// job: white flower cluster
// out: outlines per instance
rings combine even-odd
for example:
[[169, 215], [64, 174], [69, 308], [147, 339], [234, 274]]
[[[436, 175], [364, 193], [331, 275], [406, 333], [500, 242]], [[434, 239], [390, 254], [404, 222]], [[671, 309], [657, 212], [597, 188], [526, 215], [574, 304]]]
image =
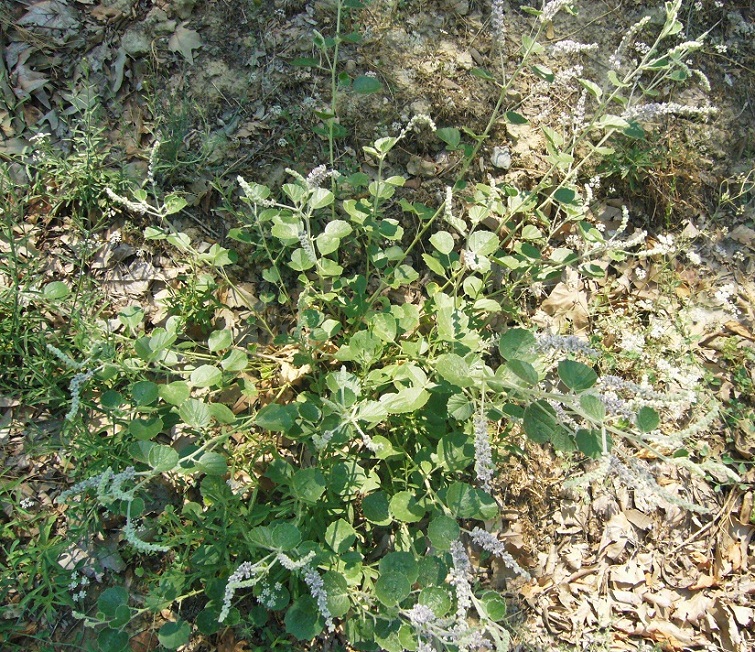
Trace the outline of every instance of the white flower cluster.
[[320, 188], [325, 180], [329, 178], [338, 178], [341, 174], [334, 170], [328, 170], [324, 163], [312, 169], [304, 181], [310, 190], [314, 190], [316, 188]]
[[264, 197], [258, 189], [262, 187], [256, 185], [253, 188], [241, 175], [237, 176], [237, 180], [247, 200], [249, 200], [252, 204], [267, 207], [271, 207], [275, 205], [275, 202]]
[[586, 44], [581, 43], [568, 39], [553, 44], [550, 48], [550, 53], [554, 56], [558, 56], [562, 55], [566, 56], [597, 50], [598, 48], [598, 43]]
[[478, 545], [491, 554], [503, 561], [505, 565], [518, 575], [527, 580], [531, 579], [530, 574], [519, 565], [510, 553], [505, 549], [505, 545], [494, 535], [476, 526], [470, 533], [473, 542]]
[[553, 20], [559, 11], [566, 6], [571, 4], [572, 0], [550, 0], [543, 8], [538, 20], [542, 23], [546, 23]]
[[285, 568], [290, 571], [296, 571], [308, 565], [311, 560], [315, 557], [314, 551], [311, 551], [298, 560], [292, 560], [289, 556], [282, 552], [278, 552], [276, 558], [279, 563]]
[[83, 387], [94, 375], [96, 370], [92, 369], [85, 372], [76, 374], [69, 383], [69, 390], [71, 397], [71, 402], [69, 411], [65, 416], [65, 421], [70, 421], [74, 419], [79, 410], [81, 393]]
[[145, 215], [151, 213], [155, 209], [147, 203], [143, 201], [135, 202], [115, 193], [111, 188], [107, 187], [105, 191], [109, 198], [114, 202], [137, 214]]
[[597, 350], [593, 348], [580, 338], [574, 335], [566, 336], [551, 334], [539, 334], [536, 336], [539, 352], [548, 353], [555, 351], [576, 354], [582, 354], [588, 356], [596, 356], [599, 354]]
[[258, 596], [259, 603], [269, 609], [272, 609], [276, 603], [277, 594], [278, 594], [282, 591], [283, 587], [280, 582], [276, 582], [273, 586], [267, 585], [262, 588]]
[[648, 15], [644, 17], [630, 28], [624, 36], [618, 47], [609, 59], [609, 65], [615, 70], [619, 70], [623, 62], [622, 57], [626, 50], [629, 43], [633, 43], [635, 35], [639, 33], [651, 20], [651, 16]]
[[329, 632], [333, 632], [334, 628], [333, 619], [327, 604], [327, 594], [322, 577], [311, 565], [308, 564], [303, 567], [303, 578], [309, 589], [312, 596], [315, 600], [319, 611], [325, 620], [325, 625]]
[[306, 229], [302, 229], [299, 233], [298, 237], [300, 244], [306, 255], [312, 262], [317, 262], [317, 257], [312, 241], [311, 237]]
[[147, 175], [150, 185], [155, 186], [155, 169], [157, 161], [157, 157], [158, 153], [161, 143], [159, 139], [156, 139], [153, 144], [150, 153]]
[[333, 429], [323, 432], [321, 436], [319, 433], [315, 433], [312, 437], [312, 441], [317, 451], [320, 452], [326, 448], [334, 436], [336, 431]]
[[89, 585], [90, 581], [88, 577], [84, 575], [79, 575], [78, 571], [73, 571], [71, 577], [71, 581], [68, 586], [68, 589], [74, 601], [79, 602], [83, 602], [87, 595], [86, 587]]
[[505, 5], [504, 0], [492, 0], [491, 5], [491, 24], [494, 36], [499, 46], [503, 45], [506, 32], [504, 5]]
[[427, 114], [417, 114], [409, 120], [406, 126], [401, 132], [397, 138], [401, 138], [410, 131], [419, 131], [422, 127], [426, 127], [435, 132], [437, 128], [433, 120]]
[[458, 633], [462, 633], [468, 629], [467, 616], [467, 612], [471, 608], [473, 596], [470, 584], [470, 577], [471, 565], [463, 544], [460, 540], [456, 540], [451, 545], [450, 550], [452, 557], [453, 567], [451, 574], [450, 583], [455, 589], [457, 605], [456, 614], [456, 624], [455, 629]]
[[243, 562], [229, 578], [226, 584], [224, 596], [221, 611], [218, 617], [220, 623], [224, 622], [230, 611], [233, 598], [236, 590], [252, 586], [257, 583], [261, 574], [268, 570], [267, 566], [261, 566], [260, 563], [254, 564], [250, 562]]
[[163, 552], [167, 552], [171, 549], [169, 546], [150, 543], [145, 541], [139, 537], [132, 519], [130, 515], [130, 505], [129, 505], [126, 522], [124, 529], [124, 534], [126, 539], [137, 551], [145, 553]]
[[685, 105], [675, 102], [665, 102], [661, 103], [648, 103], [628, 108], [622, 113], [622, 118], [629, 121], [634, 120], [640, 122], [650, 122], [660, 117], [672, 115], [679, 115], [687, 117], [697, 117], [706, 118], [716, 114], [718, 112], [717, 108], [709, 106], [693, 106]]
[[619, 344], [620, 348], [627, 353], [641, 354], [645, 346], [645, 338], [642, 334], [629, 331], [623, 331], [621, 340]]
[[492, 489], [491, 485], [491, 481], [494, 475], [495, 469], [492, 458], [492, 454], [488, 431], [488, 420], [482, 413], [478, 413], [473, 419], [474, 428], [475, 470], [478, 482], [483, 490], [490, 493]]

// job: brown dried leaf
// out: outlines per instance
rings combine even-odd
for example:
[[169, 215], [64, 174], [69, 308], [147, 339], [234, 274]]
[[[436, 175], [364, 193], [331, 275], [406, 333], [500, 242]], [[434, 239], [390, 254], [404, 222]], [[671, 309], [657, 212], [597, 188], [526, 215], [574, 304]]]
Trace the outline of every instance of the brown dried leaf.
[[172, 52], [178, 52], [192, 65], [194, 61], [193, 54], [193, 50], [200, 48], [203, 44], [198, 32], [185, 27], [186, 23], [181, 23], [169, 40], [168, 47]]

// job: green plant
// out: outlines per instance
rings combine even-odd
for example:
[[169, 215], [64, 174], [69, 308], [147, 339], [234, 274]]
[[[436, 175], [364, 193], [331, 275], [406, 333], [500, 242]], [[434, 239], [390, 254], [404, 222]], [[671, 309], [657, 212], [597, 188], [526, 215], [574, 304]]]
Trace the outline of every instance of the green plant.
[[[635, 447], [697, 473], [730, 471], [687, 450], [684, 443], [709, 426], [717, 412], [680, 381], [649, 382], [601, 373], [601, 359], [613, 353], [576, 337], [537, 332], [517, 317], [533, 286], [567, 276], [589, 280], [630, 259], [659, 260], [673, 251], [669, 240], [649, 248], [644, 231], [630, 232], [628, 210], [613, 233], [601, 233], [590, 211], [594, 187], [582, 179], [583, 170], [613, 154], [609, 142], [632, 129], [632, 122], [669, 108], [646, 101], [663, 84], [687, 79], [684, 57], [695, 45], [666, 47], [665, 39], [679, 32], [679, 2], [668, 3], [660, 34], [632, 67], [617, 63], [603, 82], [580, 78], [584, 113], [570, 125], [539, 125], [547, 144], [549, 170], [530, 189], [465, 178], [499, 120], [521, 125], [527, 118], [507, 104], [510, 90], [526, 71], [551, 84], [557, 77], [545, 64], [541, 33], [565, 2], [549, 2], [526, 37], [513, 75], [474, 71], [501, 91], [489, 121], [480, 134], [450, 126], [438, 131], [429, 116], [416, 116], [398, 135], [382, 138], [362, 148], [376, 175], [335, 171], [338, 89], [349, 85], [338, 70], [341, 14], [348, 3], [338, 1], [334, 37], [315, 36], [322, 60], [300, 63], [320, 66], [331, 76], [331, 111], [321, 116], [332, 167], [319, 166], [306, 176], [294, 170], [280, 190], [241, 179], [244, 221], [228, 235], [248, 248], [268, 291], [250, 311], [270, 338], [263, 344], [241, 340], [214, 320], [219, 287], [233, 287], [234, 253], [217, 244], [202, 252], [170, 220], [187, 205], [176, 193], [161, 198], [156, 188], [106, 192], [113, 205], [151, 219], [144, 238], [160, 242], [189, 262], [191, 273], [178, 280], [170, 317], [152, 326], [139, 305], [121, 309], [119, 333], [91, 338], [96, 345], [48, 349], [70, 371], [69, 454], [88, 471], [57, 499], [72, 511], [106, 510], [129, 555], [154, 562], [140, 568], [139, 599], [113, 576], [90, 612], [75, 614], [96, 633], [100, 650], [126, 650], [132, 621], [171, 609], [175, 618], [158, 629], [160, 645], [173, 650], [189, 642], [193, 628], [210, 637], [228, 625], [259, 632], [268, 649], [335, 633], [337, 626], [348, 646], [366, 650], [463, 650], [489, 644], [506, 651], [509, 639], [507, 602], [477, 576], [468, 550], [478, 550], [481, 565], [497, 557], [520, 582], [531, 577], [498, 538], [496, 489], [506, 450], [526, 456], [527, 445], [546, 445], [570, 459], [593, 462], [592, 469], [571, 479], [577, 488], [613, 475], [636, 491], [702, 512], [682, 491], [666, 492], [632, 452]], [[447, 148], [462, 153], [459, 176], [435, 208], [399, 195], [407, 179], [387, 171], [397, 148], [408, 143], [415, 129], [433, 129]], [[91, 415], [108, 424], [109, 445], [92, 450]], [[195, 617], [180, 609], [191, 598], [200, 606]]]

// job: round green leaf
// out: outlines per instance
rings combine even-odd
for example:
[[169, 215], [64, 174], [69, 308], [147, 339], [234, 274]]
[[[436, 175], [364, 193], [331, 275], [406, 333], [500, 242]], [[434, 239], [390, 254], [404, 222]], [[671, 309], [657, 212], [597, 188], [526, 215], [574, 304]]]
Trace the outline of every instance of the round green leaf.
[[542, 400], [530, 404], [525, 410], [523, 420], [523, 425], [525, 432], [530, 439], [536, 443], [545, 443], [551, 440], [552, 437], [556, 436], [560, 428], [555, 411], [546, 401]]
[[155, 471], [162, 472], [169, 471], [176, 467], [180, 459], [178, 452], [169, 446], [165, 445], [154, 445], [149, 450], [147, 457], [147, 462]]
[[360, 75], [354, 80], [351, 86], [354, 92], [361, 94], [370, 94], [378, 92], [382, 89], [382, 84], [377, 78], [364, 75]]
[[126, 652], [130, 650], [130, 637], [128, 633], [117, 629], [105, 628], [100, 631], [97, 636], [97, 647], [100, 652]]
[[208, 475], [223, 476], [227, 473], [228, 470], [226, 458], [221, 454], [209, 451], [202, 454], [202, 455], [196, 462], [196, 467], [198, 471], [205, 473]]
[[324, 475], [319, 469], [310, 467], [311, 468], [301, 469], [294, 474], [291, 485], [292, 492], [296, 498], [305, 503], [312, 504], [316, 504], [324, 492], [326, 487], [326, 483]]
[[287, 612], [284, 619], [286, 632], [298, 639], [298, 640], [307, 641], [311, 640], [321, 632], [324, 626], [324, 622], [314, 599], [308, 595], [303, 595], [297, 599]]
[[221, 360], [220, 364], [223, 369], [227, 371], [242, 371], [248, 366], [248, 357], [244, 352], [237, 349], [233, 349]]
[[438, 618], [444, 617], [450, 610], [452, 602], [450, 594], [447, 589], [434, 586], [422, 588], [418, 600], [419, 604], [429, 607]]
[[227, 348], [232, 344], [233, 338], [232, 332], [229, 330], [218, 330], [211, 333], [208, 338], [208, 347], [210, 351], [215, 352]]
[[192, 372], [190, 378], [192, 384], [196, 387], [208, 387], [220, 384], [222, 377], [222, 371], [213, 365], [201, 365]]
[[273, 528], [271, 534], [271, 542], [273, 547], [281, 551], [289, 551], [298, 546], [301, 541], [301, 533], [294, 523], [284, 522], [279, 522]]
[[563, 360], [558, 363], [558, 375], [567, 387], [577, 392], [582, 392], [591, 387], [596, 383], [598, 378], [596, 372], [588, 366], [582, 363], [571, 360]]
[[178, 412], [181, 419], [189, 426], [198, 429], [203, 429], [210, 425], [211, 421], [211, 414], [208, 405], [202, 401], [192, 398], [184, 401], [180, 406]]
[[389, 504], [386, 494], [382, 491], [378, 491], [365, 497], [362, 502], [362, 510], [364, 515], [367, 520], [377, 525], [384, 526], [390, 524], [392, 520], [389, 510]]
[[456, 520], [446, 515], [440, 515], [432, 520], [428, 526], [427, 534], [433, 546], [440, 551], [449, 551], [452, 543], [458, 539], [460, 534], [460, 528]]
[[395, 494], [390, 500], [389, 509], [390, 514], [397, 520], [408, 523], [418, 522], [424, 515], [426, 511], [416, 500], [411, 492], [407, 491], [402, 491]]
[[325, 534], [325, 542], [337, 553], [343, 553], [349, 550], [356, 539], [356, 532], [349, 522], [343, 519], [338, 519], [330, 524], [327, 528]]
[[407, 578], [410, 584], [416, 582], [419, 571], [418, 564], [413, 553], [406, 551], [397, 551], [386, 554], [379, 562], [379, 568], [381, 575], [393, 573], [400, 574]]
[[658, 413], [652, 408], [646, 406], [641, 408], [638, 412], [637, 417], [637, 426], [641, 431], [646, 433], [654, 430], [659, 427], [660, 419]]
[[187, 382], [183, 381], [175, 381], [170, 383], [161, 385], [158, 386], [158, 391], [161, 398], [169, 404], [175, 406], [180, 405], [190, 396], [190, 388]]
[[397, 605], [409, 595], [411, 591], [411, 586], [409, 581], [403, 574], [393, 572], [391, 573], [381, 574], [375, 585], [375, 593], [379, 601], [387, 607], [392, 607]]
[[128, 428], [129, 433], [133, 435], [137, 440], [146, 441], [153, 438], [163, 430], [164, 424], [159, 415], [149, 419], [134, 419], [129, 423]]
[[493, 621], [498, 622], [504, 619], [507, 614], [507, 605], [504, 599], [501, 595], [494, 591], [488, 590], [480, 596], [480, 603], [486, 616]]
[[597, 422], [602, 422], [606, 415], [606, 409], [604, 404], [600, 398], [591, 394], [584, 394], [580, 396], [580, 405], [587, 416]]
[[135, 403], [140, 406], [146, 406], [152, 404], [157, 400], [159, 393], [158, 385], [149, 381], [140, 381], [133, 384], [131, 388], [131, 395]]
[[158, 639], [161, 645], [170, 650], [175, 650], [189, 642], [191, 631], [191, 627], [187, 621], [180, 620], [178, 621], [165, 623], [158, 632]]
[[66, 298], [70, 293], [69, 287], [64, 283], [60, 281], [54, 281], [45, 285], [43, 291], [43, 295], [47, 300], [56, 301]]
[[103, 408], [109, 410], [117, 409], [119, 407], [124, 404], [124, 399], [123, 395], [116, 391], [112, 390], [106, 390], [100, 397], [100, 403]]
[[332, 616], [338, 618], [344, 616], [349, 610], [351, 605], [350, 598], [350, 590], [346, 578], [341, 574], [334, 571], [328, 571], [323, 576], [323, 582], [327, 597], [327, 607]]
[[439, 231], [432, 235], [429, 240], [433, 247], [442, 254], [448, 255], [454, 250], [455, 244], [453, 237], [449, 232], [443, 231]]
[[111, 587], [102, 592], [99, 597], [97, 603], [98, 610], [109, 620], [115, 617], [116, 611], [120, 606], [127, 606], [128, 602], [128, 591], [123, 587], [118, 586]]
[[529, 331], [523, 329], [515, 328], [509, 330], [501, 336], [499, 343], [499, 350], [502, 356], [507, 360], [518, 359], [530, 363], [537, 359], [537, 341], [534, 335]]
[[472, 518], [482, 520], [489, 520], [495, 517], [498, 511], [496, 504], [493, 498], [486, 493], [462, 482], [456, 482], [449, 486], [444, 495], [445, 504], [456, 518]]

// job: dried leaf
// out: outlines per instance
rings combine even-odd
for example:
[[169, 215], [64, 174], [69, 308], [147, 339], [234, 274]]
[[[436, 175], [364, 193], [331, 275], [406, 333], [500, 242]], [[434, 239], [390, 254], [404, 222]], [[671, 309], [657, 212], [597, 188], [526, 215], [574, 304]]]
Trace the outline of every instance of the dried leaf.
[[186, 23], [183, 23], [177, 27], [175, 32], [171, 37], [168, 44], [169, 49], [174, 52], [178, 52], [187, 60], [190, 65], [194, 63], [193, 50], [200, 48], [203, 44], [198, 32], [185, 27]]

